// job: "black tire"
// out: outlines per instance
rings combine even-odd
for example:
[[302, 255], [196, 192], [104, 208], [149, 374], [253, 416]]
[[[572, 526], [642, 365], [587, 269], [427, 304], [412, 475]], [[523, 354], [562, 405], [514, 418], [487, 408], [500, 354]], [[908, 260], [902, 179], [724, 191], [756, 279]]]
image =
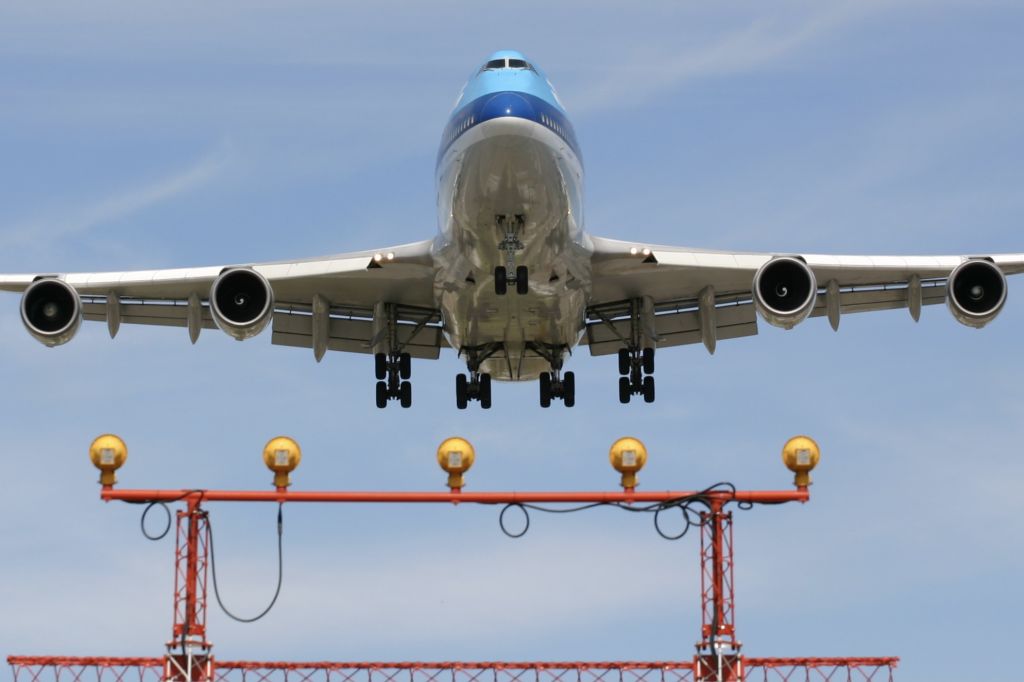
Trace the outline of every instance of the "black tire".
[[564, 373], [562, 381], [563, 391], [563, 402], [566, 407], [569, 408], [573, 407], [575, 403], [575, 387], [574, 372], [570, 371]]
[[400, 378], [407, 381], [411, 376], [411, 357], [409, 353], [401, 353], [399, 356], [399, 370]]
[[456, 377], [456, 398], [457, 408], [461, 410], [466, 409], [468, 403], [467, 392], [467, 378], [465, 374], [458, 374]]
[[523, 295], [527, 294], [529, 290], [528, 267], [526, 266], [518, 266], [516, 269], [516, 290], [518, 295]]
[[655, 399], [655, 385], [653, 376], [647, 376], [643, 378], [642, 388], [643, 390], [643, 398], [646, 403], [653, 403]]
[[491, 375], [486, 373], [479, 375], [479, 398], [482, 409], [491, 409]]
[[381, 380], [376, 383], [376, 404], [378, 408], [386, 408], [388, 400], [388, 395], [387, 384]]
[[621, 348], [618, 352], [618, 370], [619, 374], [624, 376], [629, 374], [631, 369], [630, 354], [629, 350], [625, 348]]
[[627, 404], [630, 402], [631, 392], [631, 385], [628, 377], [620, 377], [619, 382], [619, 401], [623, 404]]
[[411, 382], [403, 381], [399, 387], [399, 395], [400, 403], [403, 408], [409, 408], [412, 403], [412, 395]]
[[654, 373], [655, 369], [655, 348], [644, 348], [642, 354], [642, 365], [644, 373], [649, 375]]
[[506, 294], [508, 281], [506, 268], [502, 266], [495, 267], [494, 279], [495, 293], [500, 296]]
[[539, 381], [540, 391], [540, 405], [542, 408], [546, 408], [550, 407], [552, 395], [551, 376], [548, 372], [540, 373]]
[[385, 380], [387, 376], [387, 356], [383, 353], [377, 353], [374, 355], [375, 373], [376, 379], [379, 381]]

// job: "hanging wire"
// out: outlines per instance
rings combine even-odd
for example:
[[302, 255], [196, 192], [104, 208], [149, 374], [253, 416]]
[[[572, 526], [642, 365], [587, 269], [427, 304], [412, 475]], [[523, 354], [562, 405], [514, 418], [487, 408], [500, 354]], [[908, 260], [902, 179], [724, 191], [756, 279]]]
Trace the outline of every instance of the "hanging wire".
[[[140, 518], [140, 530], [142, 534], [147, 540], [154, 541], [158, 541], [167, 536], [171, 528], [172, 522], [172, 513], [169, 506], [170, 503], [177, 502], [198, 493], [201, 502], [204, 490], [189, 490], [184, 492], [178, 497], [163, 501], [162, 500], [152, 501], [137, 501], [127, 500], [126, 503], [131, 504], [146, 504]], [[165, 513], [166, 521], [164, 529], [159, 534], [151, 534], [147, 531], [146, 520], [150, 511], [157, 506], [161, 507]]]
[[[630, 504], [623, 502], [596, 502], [567, 508], [553, 507], [524, 503], [513, 503], [505, 505], [499, 515], [499, 525], [503, 533], [511, 538], [522, 538], [530, 528], [529, 510], [547, 513], [572, 513], [604, 506], [617, 508], [628, 512], [653, 514], [654, 527], [659, 536], [667, 540], [678, 540], [685, 536], [693, 526], [701, 526], [700, 511], [693, 508], [698, 505], [710, 510], [709, 494], [726, 492], [735, 494], [736, 488], [731, 482], [720, 482], [693, 494], [674, 499], [646, 504]], [[684, 523], [682, 530], [676, 534], [666, 533], [661, 524], [661, 513], [671, 509], [679, 509]], [[519, 509], [523, 513], [525, 524], [521, 532], [515, 533], [509, 531], [505, 521], [505, 513], [512, 507]], [[737, 502], [738, 509], [746, 510], [754, 507], [752, 502]]]
[[240, 617], [231, 612], [225, 605], [219, 593], [217, 577], [212, 524], [207, 517], [207, 535], [210, 559], [210, 563], [215, 597], [220, 608], [230, 618], [241, 623], [250, 623], [260, 620], [270, 612], [276, 603], [280, 594], [283, 582], [283, 548], [282, 544], [283, 532], [283, 503], [279, 503], [277, 518], [278, 579], [274, 594], [268, 606], [256, 616], [249, 618]]

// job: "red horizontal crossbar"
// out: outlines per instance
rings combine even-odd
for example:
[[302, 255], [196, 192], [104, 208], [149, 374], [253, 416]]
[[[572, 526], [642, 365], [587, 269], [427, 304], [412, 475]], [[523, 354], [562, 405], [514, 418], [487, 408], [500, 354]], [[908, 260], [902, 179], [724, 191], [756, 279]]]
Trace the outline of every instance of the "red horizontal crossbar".
[[239, 491], [217, 490], [163, 490], [119, 489], [104, 487], [100, 498], [106, 501], [146, 502], [151, 501], [170, 502], [177, 501], [272, 502], [403, 503], [464, 503], [497, 504], [554, 503], [608, 503], [667, 502], [698, 495], [710, 501], [764, 503], [805, 502], [809, 500], [809, 492], [805, 489], [781, 491], [653, 491], [633, 492], [617, 491], [489, 492], [409, 492], [387, 491]]

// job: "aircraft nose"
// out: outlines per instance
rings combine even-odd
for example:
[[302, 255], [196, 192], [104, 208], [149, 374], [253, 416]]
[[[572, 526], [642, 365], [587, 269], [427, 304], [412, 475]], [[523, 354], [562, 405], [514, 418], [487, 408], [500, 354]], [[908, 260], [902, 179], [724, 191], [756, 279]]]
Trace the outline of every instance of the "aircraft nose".
[[534, 108], [527, 99], [514, 92], [503, 92], [495, 95], [486, 102], [481, 113], [482, 120], [506, 116], [511, 116], [530, 119], [534, 119], [536, 115]]

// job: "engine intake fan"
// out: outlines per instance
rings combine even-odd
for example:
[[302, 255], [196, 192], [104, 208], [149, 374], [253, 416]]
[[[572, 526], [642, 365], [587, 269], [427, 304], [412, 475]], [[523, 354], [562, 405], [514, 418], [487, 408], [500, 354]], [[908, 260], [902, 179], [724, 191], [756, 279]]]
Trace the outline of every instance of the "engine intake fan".
[[272, 287], [263, 275], [249, 268], [233, 268], [224, 271], [212, 284], [210, 295], [210, 308], [214, 321], [220, 329], [237, 340], [243, 340], [259, 335], [271, 320], [274, 306], [274, 299]]

